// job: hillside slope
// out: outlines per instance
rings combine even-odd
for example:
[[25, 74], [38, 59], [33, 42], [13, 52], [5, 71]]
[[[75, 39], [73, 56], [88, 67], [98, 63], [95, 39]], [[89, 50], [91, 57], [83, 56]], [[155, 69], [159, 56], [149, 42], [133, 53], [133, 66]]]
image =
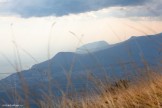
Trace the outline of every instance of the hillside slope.
[[89, 53], [80, 54], [73, 52], [61, 52], [57, 54], [51, 59], [41, 63], [34, 65], [31, 69], [22, 71], [21, 73], [15, 73], [0, 81], [1, 87], [2, 88], [0, 93], [1, 97], [0, 96], [0, 101], [5, 100], [10, 100], [4, 96], [6, 96], [6, 90], [14, 90], [15, 87], [20, 94], [23, 94], [23, 83], [25, 83], [31, 92], [35, 94], [37, 99], [42, 92], [43, 91], [47, 92], [49, 88], [49, 83], [51, 87], [50, 89], [57, 95], [60, 95], [61, 93], [59, 89], [62, 89], [63, 91], [67, 91], [68, 86], [73, 85], [73, 87], [79, 90], [83, 88], [88, 84], [90, 88], [91, 87], [87, 77], [87, 75], [91, 73], [97, 77], [102, 79], [106, 74], [110, 79], [108, 80], [112, 81], [122, 79], [132, 79], [132, 76], [137, 75], [138, 71], [138, 68], [144, 68], [147, 66], [151, 69], [156, 69], [161, 66], [162, 58], [162, 43], [161, 45], [162, 38], [162, 34], [157, 34], [155, 35], [144, 36], [138, 37], [133, 37], [125, 41], [116, 44], [111, 47], [108, 47], [98, 51], [99, 50]]

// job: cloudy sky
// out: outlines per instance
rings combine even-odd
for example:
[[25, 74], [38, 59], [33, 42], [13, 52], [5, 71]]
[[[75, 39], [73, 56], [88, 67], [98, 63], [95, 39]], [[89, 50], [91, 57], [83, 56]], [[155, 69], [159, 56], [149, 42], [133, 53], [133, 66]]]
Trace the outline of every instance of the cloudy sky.
[[[15, 48], [19, 50], [19, 52], [23, 66], [23, 69], [27, 69], [37, 62], [38, 63], [43, 61], [48, 58], [48, 47], [50, 43], [50, 56], [53, 57], [57, 52], [62, 51], [75, 51], [75, 49], [84, 43], [87, 43], [100, 40], [104, 40], [111, 44], [128, 39], [131, 36], [138, 36], [148, 34], [154, 34], [162, 32], [162, 10], [161, 6], [162, 4], [162, 0], [0, 0], [0, 54], [3, 56], [0, 56], [0, 72], [13, 72], [15, 68], [12, 68], [11, 64], [14, 64], [17, 59], [14, 54]], [[81, 39], [83, 43], [79, 43], [79, 39]], [[76, 36], [73, 35], [74, 32]]]

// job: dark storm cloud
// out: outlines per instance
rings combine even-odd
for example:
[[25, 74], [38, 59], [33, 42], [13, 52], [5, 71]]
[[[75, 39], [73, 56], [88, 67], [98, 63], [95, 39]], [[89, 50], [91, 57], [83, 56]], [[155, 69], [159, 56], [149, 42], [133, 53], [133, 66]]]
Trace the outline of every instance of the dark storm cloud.
[[126, 6], [136, 6], [141, 5], [151, 0], [8, 0], [8, 3], [5, 5], [0, 7], [0, 12], [6, 13], [17, 14], [21, 15], [23, 17], [30, 17], [37, 16], [35, 17], [48, 16], [52, 15], [55, 16], [61, 16], [71, 14], [83, 13], [86, 12], [99, 10], [105, 8], [117, 6], [125, 7]]

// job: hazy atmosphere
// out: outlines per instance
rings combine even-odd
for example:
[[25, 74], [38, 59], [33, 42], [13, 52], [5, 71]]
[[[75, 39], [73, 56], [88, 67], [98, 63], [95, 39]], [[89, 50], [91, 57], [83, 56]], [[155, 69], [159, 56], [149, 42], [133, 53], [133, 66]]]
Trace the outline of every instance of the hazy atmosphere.
[[[0, 48], [0, 52], [7, 56], [10, 61], [14, 62], [13, 53], [14, 44], [13, 41], [15, 41], [20, 49], [21, 57], [23, 64], [24, 69], [28, 68], [35, 63], [31, 58], [26, 55], [22, 49], [28, 52], [39, 62], [47, 59], [49, 38], [50, 36], [50, 45], [51, 47], [50, 52], [52, 57], [59, 51], [73, 51], [83, 43], [78, 44], [79, 40], [70, 33], [71, 32], [75, 33], [84, 43], [87, 43], [95, 41], [104, 40], [111, 44], [128, 39], [131, 36], [135, 36], [147, 34], [154, 34], [162, 32], [162, 18], [161, 14], [162, 10], [160, 7], [162, 3], [162, 0], [123, 0], [119, 0], [115, 1], [109, 0], [90, 0], [86, 1], [72, 0], [68, 1], [62, 0], [63, 1], [53, 0], [34, 0], [36, 1], [28, 0], [0, 0], [0, 41], [1, 45]], [[2, 55], [0, 58], [1, 61], [4, 61], [0, 63], [1, 68], [0, 71], [4, 73], [5, 72], [12, 72], [14, 71], [4, 58]]]
[[[13, 73], [17, 72], [16, 66], [20, 63], [21, 70], [25, 70], [32, 69], [32, 66], [43, 62], [52, 58], [59, 52], [75, 52], [77, 48], [89, 43], [100, 41], [104, 41], [108, 43], [112, 47], [123, 43], [127, 40], [133, 36], [137, 36], [137, 37], [149, 35], [154, 35], [162, 33], [162, 0], [0, 0], [0, 80], [12, 74]], [[110, 48], [110, 59], [114, 52]], [[123, 51], [121, 47], [120, 49], [113, 50], [117, 53], [119, 50]], [[153, 53], [148, 51], [149, 48], [145, 48], [147, 49], [146, 53]], [[153, 44], [152, 43], [146, 43], [148, 46]], [[153, 59], [149, 56], [148, 61]], [[132, 46], [133, 49], [137, 48]], [[109, 58], [106, 60], [109, 62]], [[43, 65], [41, 64], [41, 65], [43, 69]], [[37, 65], [35, 66], [37, 69]]]

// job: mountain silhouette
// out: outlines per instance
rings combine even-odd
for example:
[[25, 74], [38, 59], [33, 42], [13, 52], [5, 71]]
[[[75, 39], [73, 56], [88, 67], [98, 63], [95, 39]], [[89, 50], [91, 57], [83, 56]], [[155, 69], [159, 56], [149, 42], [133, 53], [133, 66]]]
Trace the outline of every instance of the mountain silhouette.
[[[134, 75], [139, 74], [137, 69], [141, 68], [145, 68], [146, 66], [150, 69], [156, 69], [161, 66], [162, 58], [162, 33], [159, 34], [143, 36], [138, 37], [134, 36], [125, 41], [115, 44], [111, 45], [103, 41], [96, 42], [92, 43], [82, 46], [75, 51], [77, 52], [60, 52], [51, 59], [35, 65], [30, 68], [29, 70], [25, 70], [21, 72], [15, 73], [1, 80], [0, 82], [2, 90], [0, 93], [0, 102], [3, 100], [9, 100], [9, 98], [6, 98], [5, 91], [10, 90], [14, 85], [17, 89], [22, 95], [22, 81], [21, 76], [28, 87], [29, 90], [35, 93], [39, 97], [43, 90], [47, 92], [49, 82], [51, 85], [51, 89], [58, 95], [62, 94], [58, 91], [58, 86], [55, 86], [58, 84], [63, 91], [67, 91], [67, 86], [69, 83], [69, 78], [72, 83], [73, 87], [77, 88], [78, 90], [84, 88], [87, 83], [90, 84], [87, 75], [92, 74], [98, 78], [102, 78], [105, 77], [105, 73], [110, 79], [110, 81], [117, 79], [122, 79], [129, 78]], [[86, 46], [86, 50], [84, 49]], [[42, 83], [43, 87], [41, 85]]]

